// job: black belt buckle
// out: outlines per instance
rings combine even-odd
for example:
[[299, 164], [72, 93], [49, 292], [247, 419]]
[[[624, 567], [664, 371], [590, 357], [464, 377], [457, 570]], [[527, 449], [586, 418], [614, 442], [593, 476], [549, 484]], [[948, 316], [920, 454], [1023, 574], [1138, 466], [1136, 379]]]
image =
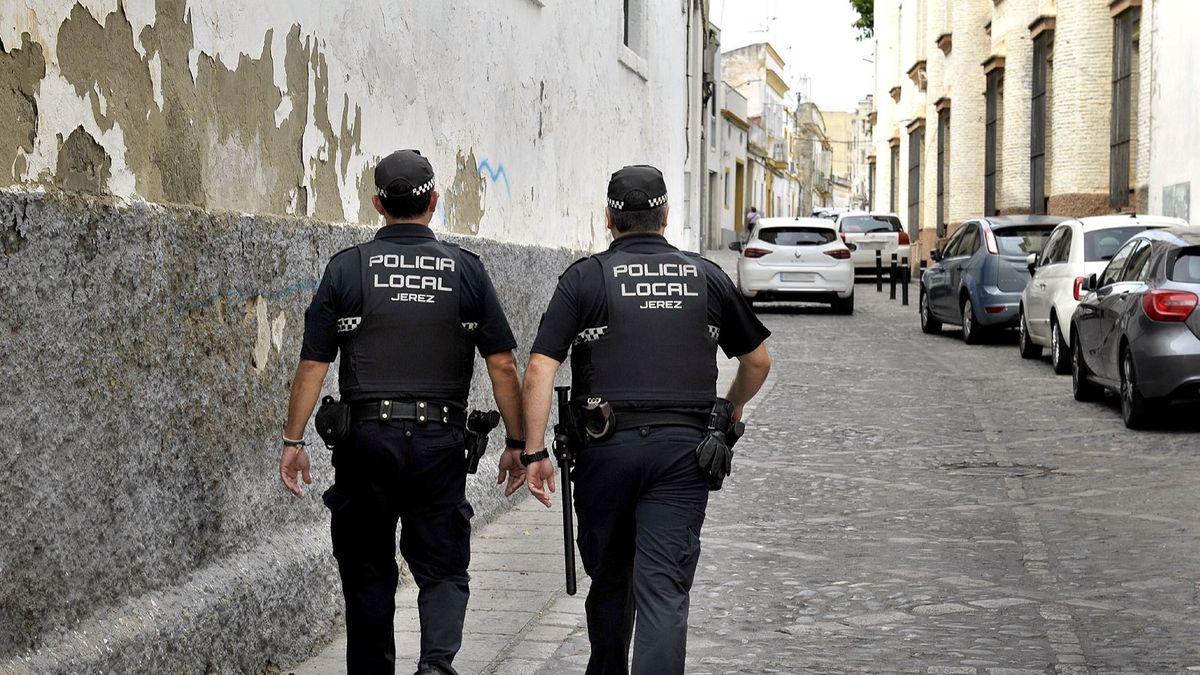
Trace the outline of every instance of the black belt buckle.
[[381, 400], [379, 403], [379, 412], [378, 416], [380, 421], [384, 423], [389, 422], [392, 417], [392, 400]]

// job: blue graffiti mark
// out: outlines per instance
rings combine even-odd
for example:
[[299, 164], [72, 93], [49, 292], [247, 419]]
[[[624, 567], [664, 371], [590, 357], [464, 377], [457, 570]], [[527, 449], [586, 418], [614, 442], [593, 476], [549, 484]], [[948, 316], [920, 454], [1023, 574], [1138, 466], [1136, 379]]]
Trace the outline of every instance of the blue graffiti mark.
[[511, 188], [505, 167], [503, 163], [498, 164], [494, 171], [488, 160], [484, 159], [478, 164], [478, 170], [482, 175], [485, 171], [494, 184], [501, 178], [503, 178], [508, 196], [511, 198]]
[[196, 301], [175, 303], [175, 316], [180, 316], [194, 310], [204, 309], [212, 306], [222, 299], [245, 299], [260, 296], [268, 299], [279, 300], [306, 291], [314, 293], [320, 283], [320, 278], [309, 278], [275, 290], [266, 290], [254, 288], [233, 288]]

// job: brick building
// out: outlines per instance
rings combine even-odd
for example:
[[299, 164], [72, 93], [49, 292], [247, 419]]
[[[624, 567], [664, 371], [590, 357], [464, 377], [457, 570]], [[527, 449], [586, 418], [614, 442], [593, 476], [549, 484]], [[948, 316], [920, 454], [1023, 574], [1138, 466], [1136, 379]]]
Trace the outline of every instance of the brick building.
[[[924, 255], [957, 224], [980, 215], [1043, 213], [1078, 216], [1128, 211], [1185, 213], [1191, 209], [1190, 180], [1196, 169], [1189, 151], [1171, 153], [1169, 165], [1150, 150], [1163, 144], [1155, 137], [1178, 138], [1188, 149], [1200, 145], [1176, 110], [1196, 106], [1196, 96], [1189, 93], [1199, 62], [1196, 45], [1178, 32], [1185, 29], [1164, 23], [1157, 15], [1193, 17], [1197, 9], [1187, 0], [879, 0], [875, 4], [876, 71], [872, 149], [875, 169], [872, 188], [874, 207], [899, 214]], [[1181, 86], [1168, 90], [1156, 82], [1160, 70]], [[1164, 115], [1181, 120], [1170, 126], [1154, 122]]]

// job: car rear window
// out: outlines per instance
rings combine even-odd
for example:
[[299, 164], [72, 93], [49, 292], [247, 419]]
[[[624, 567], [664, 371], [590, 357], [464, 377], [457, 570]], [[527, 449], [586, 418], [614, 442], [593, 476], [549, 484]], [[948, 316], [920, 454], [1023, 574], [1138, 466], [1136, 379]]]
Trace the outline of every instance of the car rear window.
[[1035, 253], [1041, 253], [1053, 229], [1054, 225], [1045, 225], [1041, 226], [1034, 226], [1012, 227], [993, 230], [997, 243], [999, 254], [1009, 256], [1029, 255]]
[[831, 229], [815, 227], [792, 226], [763, 229], [757, 234], [758, 238], [766, 243], [783, 246], [812, 246], [828, 244], [836, 239], [836, 233]]
[[1098, 230], [1085, 231], [1084, 237], [1085, 261], [1093, 262], [1110, 260], [1127, 241], [1135, 235], [1148, 229], [1144, 226], [1128, 226]]
[[899, 218], [884, 216], [855, 216], [843, 218], [839, 230], [844, 233], [900, 232], [902, 228]]
[[1190, 248], [1180, 252], [1170, 270], [1168, 278], [1173, 281], [1188, 283], [1200, 283], [1200, 248]]

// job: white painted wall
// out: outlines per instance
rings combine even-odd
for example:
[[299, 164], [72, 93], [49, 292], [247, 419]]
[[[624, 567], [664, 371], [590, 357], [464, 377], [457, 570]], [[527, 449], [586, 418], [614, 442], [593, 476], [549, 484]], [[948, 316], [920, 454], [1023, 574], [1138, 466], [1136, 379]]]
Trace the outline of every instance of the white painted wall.
[[1143, 23], [1149, 18], [1153, 26], [1153, 48], [1154, 68], [1152, 74], [1150, 107], [1149, 200], [1151, 213], [1168, 213], [1164, 199], [1164, 190], [1172, 186], [1190, 183], [1190, 201], [1187, 215], [1192, 223], [1200, 223], [1200, 124], [1200, 92], [1195, 84], [1200, 81], [1200, 44], [1195, 41], [1195, 28], [1200, 25], [1200, 4], [1192, 0], [1155, 0], [1143, 8]]
[[[241, 56], [260, 57], [268, 30], [277, 86], [285, 95], [277, 117], [285, 116], [295, 93], [286, 90], [284, 36], [297, 24], [303, 40], [311, 38], [326, 59], [329, 77], [328, 114], [336, 131], [345, 106], [361, 106], [362, 140], [338, 175], [338, 196], [346, 220], [357, 220], [361, 203], [358, 177], [380, 157], [398, 148], [416, 147], [432, 159], [440, 189], [445, 193], [454, 177], [457, 156], [473, 154], [485, 179], [479, 235], [513, 242], [597, 249], [606, 244], [602, 212], [608, 175], [624, 164], [651, 163], [666, 175], [672, 208], [669, 235], [674, 242], [695, 249], [699, 228], [692, 225], [699, 212], [699, 128], [686, 124], [689, 113], [698, 119], [698, 105], [689, 105], [687, 28], [697, 37], [703, 24], [692, 2], [644, 2], [644, 53], [634, 56], [622, 43], [622, 3], [578, 3], [565, 0], [491, 0], [487, 1], [361, 0], [330, 2], [283, 0], [193, 0], [187, 4], [193, 31], [192, 68], [204, 52], [233, 68]], [[43, 46], [48, 68], [35, 102], [41, 113], [36, 144], [21, 178], [30, 182], [55, 171], [59, 141], [81, 124], [112, 158], [111, 193], [136, 198], [135, 177], [125, 161], [126, 140], [137, 128], [103, 130], [94, 117], [89, 98], [78, 96], [61, 74], [56, 54], [57, 32], [76, 0], [7, 0], [0, 5], [0, 38], [8, 50], [20, 45], [23, 31]], [[238, 181], [252, 190], [266, 170], [251, 143], [227, 147], [220, 166], [206, 167], [210, 173], [243, 172]], [[139, 53], [146, 53], [137, 36], [155, 21], [155, 0], [122, 0]], [[300, 149], [305, 166], [328, 151], [310, 116]], [[83, 0], [83, 4], [100, 23], [118, 7], [118, 0]], [[685, 171], [691, 173], [691, 215], [685, 211]], [[305, 175], [306, 187], [313, 193], [312, 175]], [[689, 54], [698, 65], [697, 49]]]

